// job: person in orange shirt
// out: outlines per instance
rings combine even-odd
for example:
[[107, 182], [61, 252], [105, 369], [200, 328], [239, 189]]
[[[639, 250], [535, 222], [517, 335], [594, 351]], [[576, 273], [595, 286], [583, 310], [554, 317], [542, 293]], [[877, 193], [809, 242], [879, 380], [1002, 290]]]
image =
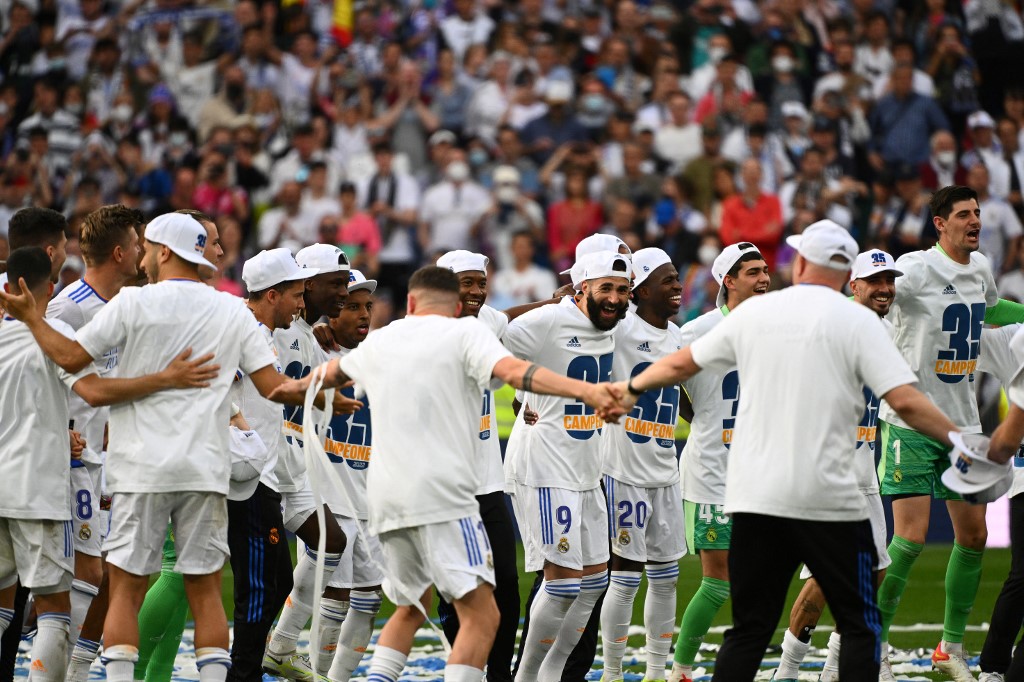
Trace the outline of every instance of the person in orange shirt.
[[770, 269], [774, 271], [776, 258], [783, 230], [783, 223], [781, 205], [777, 196], [763, 192], [761, 187], [762, 173], [759, 162], [751, 157], [741, 164], [742, 193], [729, 197], [723, 202], [720, 235], [723, 245], [730, 245], [738, 242], [749, 241], [759, 244], [763, 256]]

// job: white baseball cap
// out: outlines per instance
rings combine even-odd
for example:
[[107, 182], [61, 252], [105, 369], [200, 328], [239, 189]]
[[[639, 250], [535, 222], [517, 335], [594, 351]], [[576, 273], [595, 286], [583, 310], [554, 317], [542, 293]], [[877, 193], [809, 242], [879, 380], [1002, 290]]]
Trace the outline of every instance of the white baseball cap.
[[786, 243], [798, 251], [801, 256], [813, 264], [837, 270], [850, 270], [856, 261], [859, 249], [857, 244], [848, 231], [833, 221], [826, 219], [810, 224], [801, 234], [787, 237]]
[[281, 283], [302, 280], [312, 277], [318, 273], [318, 269], [299, 266], [287, 248], [277, 248], [262, 251], [245, 261], [242, 271], [242, 278], [248, 291], [253, 292], [262, 291]]
[[[575, 251], [575, 258], [577, 262], [585, 255], [606, 251], [611, 252], [618, 252], [620, 248], [625, 248], [627, 253], [631, 255], [632, 252], [622, 239], [616, 236], [602, 233], [598, 233], [589, 236], [581, 240], [577, 245]], [[572, 273], [573, 269], [571, 268], [558, 273], [563, 275]], [[578, 280], [574, 277], [572, 282], [576, 283]]]
[[456, 135], [452, 132], [445, 129], [441, 129], [432, 134], [428, 140], [428, 145], [432, 147], [438, 144], [446, 143], [454, 145], [457, 140]]
[[377, 287], [377, 280], [370, 279], [366, 279], [364, 275], [358, 270], [353, 269], [349, 271], [349, 279], [348, 290], [350, 293], [357, 290], [366, 290], [373, 294]]
[[456, 274], [468, 271], [475, 271], [486, 272], [489, 259], [481, 254], [465, 250], [454, 250], [445, 254], [438, 259], [436, 265], [440, 267], [448, 269]]
[[243, 431], [232, 425], [229, 429], [229, 448], [231, 460], [230, 485], [228, 499], [232, 501], [238, 501], [247, 500], [255, 491], [260, 481], [260, 476], [269, 456], [267, 448], [261, 438], [254, 430]]
[[711, 270], [712, 275], [720, 287], [716, 300], [716, 306], [720, 307], [726, 304], [727, 298], [727, 291], [724, 285], [724, 278], [740, 259], [743, 256], [749, 253], [755, 253], [761, 257], [761, 251], [753, 244], [749, 242], [741, 242], [726, 246], [713, 262]]
[[615, 252], [602, 251], [584, 256], [578, 263], [581, 267], [581, 282], [609, 277], [620, 277], [630, 281], [631, 275], [631, 262], [629, 257]]
[[492, 181], [494, 185], [505, 184], [520, 184], [521, 179], [521, 175], [519, 171], [515, 166], [507, 165], [502, 165], [495, 168], [492, 175]]
[[[962, 495], [972, 495], [984, 497], [991, 496], [1005, 484], [1004, 479], [1012, 478], [1012, 466], [1010, 462], [999, 464], [988, 459], [979, 450], [987, 446], [988, 438], [973, 443], [978, 437], [972, 436], [972, 442], [968, 443], [962, 433], [950, 432], [949, 437], [954, 446], [949, 454], [951, 465], [941, 476], [942, 483], [951, 490]], [[1008, 484], [1002, 493], [1009, 489]]]
[[851, 271], [850, 281], [869, 277], [882, 272], [892, 272], [897, 278], [905, 274], [896, 268], [895, 261], [890, 254], [879, 249], [872, 249], [858, 254]]
[[800, 102], [795, 100], [791, 100], [782, 103], [780, 110], [784, 117], [792, 117], [799, 118], [805, 122], [810, 119], [809, 113], [805, 106]]
[[148, 223], [145, 230], [145, 241], [165, 246], [182, 259], [193, 264], [205, 266], [216, 270], [216, 266], [202, 256], [207, 240], [207, 232], [203, 225], [189, 215], [176, 213], [167, 213], [157, 217]]
[[639, 249], [639, 250], [632, 254], [633, 273], [634, 277], [633, 284], [634, 288], [639, 287], [648, 277], [652, 272], [662, 265], [672, 263], [671, 259], [666, 252], [659, 248], [654, 247]]
[[573, 84], [564, 80], [555, 79], [549, 81], [545, 90], [544, 96], [547, 101], [558, 103], [566, 103], [572, 98], [573, 92]]
[[333, 245], [325, 244], [314, 244], [301, 249], [295, 256], [296, 263], [303, 268], [316, 268], [319, 275], [337, 272], [349, 272], [351, 268], [348, 256], [343, 250]]
[[995, 121], [990, 114], [983, 110], [979, 110], [969, 115], [967, 121], [968, 129], [983, 128], [995, 128]]

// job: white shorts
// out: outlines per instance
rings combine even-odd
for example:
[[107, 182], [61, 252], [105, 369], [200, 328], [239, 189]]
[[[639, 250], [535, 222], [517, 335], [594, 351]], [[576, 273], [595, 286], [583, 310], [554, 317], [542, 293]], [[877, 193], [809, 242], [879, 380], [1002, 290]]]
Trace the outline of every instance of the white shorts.
[[638, 562], [664, 563], [677, 561], [686, 554], [685, 523], [679, 482], [669, 486], [653, 488], [637, 487], [617, 480], [610, 476], [604, 476], [612, 553], [626, 559]]
[[[891, 564], [891, 558], [887, 551], [887, 529], [881, 497], [878, 491], [866, 492], [862, 491], [867, 501], [870, 522], [878, 560], [875, 570], [883, 570]], [[799, 577], [805, 580], [813, 576], [807, 566], [803, 566]]]
[[575, 491], [559, 488], [540, 488], [514, 483], [511, 497], [516, 518], [524, 544], [525, 570], [531, 572], [543, 570], [546, 562], [574, 570], [581, 570], [585, 567], [605, 563], [609, 560], [608, 533], [608, 522], [606, 502], [599, 487], [584, 491]]
[[117, 493], [112, 497], [110, 533], [103, 546], [107, 562], [135, 575], [149, 575], [161, 570], [163, 547], [167, 532], [168, 518], [172, 525], [176, 556], [175, 571], [187, 575], [209, 575], [221, 569], [228, 557], [226, 496], [218, 493], [189, 491], [168, 493]]
[[[346, 548], [328, 586], [333, 588], [348, 589], [359, 589], [382, 585], [384, 574], [382, 570], [384, 563], [384, 559], [379, 538], [369, 533], [367, 521], [362, 521], [338, 515], [334, 515], [336, 520], [347, 538]], [[298, 552], [305, 551], [305, 543], [297, 538]]]
[[495, 585], [493, 558], [488, 538], [479, 513], [462, 519], [384, 532], [379, 537], [385, 562], [384, 594], [395, 604], [408, 606], [416, 603], [432, 584], [449, 603], [460, 599], [483, 583]]
[[315, 500], [308, 480], [301, 490], [293, 492], [282, 492], [282, 512], [285, 528], [294, 534], [316, 510]]
[[0, 589], [8, 587], [20, 579], [22, 585], [39, 594], [51, 594], [69, 590], [74, 578], [74, 547], [71, 521], [12, 519], [0, 517]]
[[71, 468], [70, 480], [73, 530], [74, 550], [93, 557], [100, 557], [102, 540], [105, 533], [105, 526], [100, 514], [100, 502], [99, 487], [101, 470], [99, 466], [87, 465]]

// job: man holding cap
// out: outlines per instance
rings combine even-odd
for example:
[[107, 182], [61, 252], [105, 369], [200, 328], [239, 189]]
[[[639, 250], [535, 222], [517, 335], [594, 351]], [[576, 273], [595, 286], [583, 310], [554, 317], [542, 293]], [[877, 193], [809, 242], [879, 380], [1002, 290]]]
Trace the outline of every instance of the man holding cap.
[[[673, 667], [669, 679], [673, 682], [690, 679], [696, 654], [714, 618], [730, 595], [728, 555], [732, 526], [729, 516], [724, 513], [726, 469], [740, 394], [739, 374], [734, 366], [721, 371], [703, 371], [682, 383], [686, 391], [681, 400], [682, 413], [690, 422], [692, 430], [679, 460], [685, 504], [685, 536], [689, 553], [699, 553], [702, 570], [702, 581], [683, 614], [675, 648]], [[759, 249], [749, 241], [726, 246], [712, 264], [712, 274], [720, 286], [716, 301], [717, 308], [682, 326], [680, 345], [689, 345], [709, 332], [747, 299], [766, 293], [770, 285], [769, 268]]]
[[[520, 411], [506, 449], [505, 480], [524, 541], [526, 557], [525, 571], [544, 571], [544, 581], [531, 609], [529, 630], [516, 677], [519, 682], [560, 680], [564, 666], [607, 583], [607, 512], [600, 488], [601, 462], [598, 453], [603, 421], [591, 408], [578, 401], [526, 392], [525, 401], [540, 415], [537, 424], [528, 427]], [[612, 366], [615, 327], [627, 312], [631, 273], [630, 259], [617, 253], [601, 252], [585, 256], [577, 263], [582, 269], [581, 296], [530, 311], [508, 324], [503, 343], [518, 357], [527, 358], [572, 378], [598, 383], [609, 379]]]
[[753, 679], [781, 614], [789, 584], [801, 560], [808, 565], [821, 585], [844, 638], [839, 671], [846, 682], [878, 680], [880, 639], [874, 587], [868, 578], [877, 561], [865, 499], [857, 489], [857, 471], [849, 449], [858, 432], [852, 417], [863, 412], [865, 384], [916, 428], [947, 444], [955, 425], [910, 384], [917, 381], [875, 313], [846, 299], [840, 292], [857, 257], [857, 245], [846, 230], [826, 219], [787, 240], [797, 251], [792, 270], [796, 286], [749, 301], [691, 345], [654, 364], [624, 384], [622, 407], [629, 410], [644, 391], [684, 381], [704, 369], [721, 372], [735, 366], [743, 379], [743, 397], [730, 447], [724, 512], [733, 522], [729, 559], [734, 625], [727, 633], [714, 671], [717, 680]]
[[45, 323], [35, 309], [31, 291], [18, 296], [0, 294], [6, 309], [27, 324], [46, 354], [69, 372], [76, 372], [113, 347], [121, 348], [119, 368], [122, 377], [138, 376], [165, 365], [186, 347], [198, 355], [213, 353], [221, 370], [208, 388], [157, 394], [111, 407], [106, 465], [108, 486], [113, 495], [110, 532], [104, 546], [110, 571], [110, 605], [104, 630], [107, 677], [114, 682], [131, 682], [138, 653], [138, 609], [148, 586], [148, 576], [160, 567], [162, 541], [170, 518], [174, 527], [177, 558], [175, 569], [185, 575], [186, 594], [196, 622], [196, 655], [202, 681], [224, 680], [229, 666], [227, 624], [221, 601], [221, 569], [228, 554], [226, 497], [229, 487], [229, 391], [237, 367], [248, 374], [264, 397], [284, 381], [274, 368], [275, 359], [250, 312], [241, 300], [201, 284], [198, 267], [212, 265], [201, 256], [208, 238], [205, 229], [190, 216], [165, 213], [147, 225], [144, 266], [152, 286], [124, 289], [70, 340]]
[[[268, 634], [292, 586], [290, 551], [285, 536], [278, 482], [274, 473], [280, 455], [286, 447], [282, 430], [283, 415], [281, 406], [263, 397], [250, 377], [239, 371], [230, 391], [231, 402], [239, 407], [250, 427], [257, 432], [269, 453], [261, 475], [254, 479], [255, 489], [228, 495], [228, 541], [234, 578], [234, 638], [231, 651], [232, 663], [228, 679], [249, 682], [262, 679], [262, 662]], [[258, 323], [262, 340], [275, 357], [274, 368], [281, 375], [283, 371], [273, 339], [275, 330], [288, 328], [304, 307], [303, 295], [306, 281], [317, 274], [317, 269], [300, 267], [286, 248], [261, 251], [243, 264], [242, 277], [249, 294], [247, 305]]]
[[[319, 533], [314, 496], [307, 474], [301, 436], [304, 416], [302, 407], [288, 407], [284, 415], [285, 447], [280, 453], [275, 472], [283, 499], [285, 528], [296, 534], [307, 547], [298, 556], [293, 578], [294, 585], [269, 642], [262, 666], [268, 673], [304, 682], [313, 678], [313, 669], [306, 657], [296, 652], [296, 641], [312, 614]], [[341, 311], [347, 298], [350, 269], [349, 258], [340, 248], [327, 244], [314, 244], [300, 250], [294, 258], [300, 267], [317, 269], [315, 276], [304, 280], [303, 307], [301, 315], [287, 328], [279, 329], [274, 335], [274, 342], [286, 377], [293, 379], [301, 379], [327, 358], [313, 334], [311, 325], [324, 318], [336, 317]], [[338, 567], [346, 539], [330, 508], [325, 514], [326, 530], [323, 585], [329, 585], [333, 573]], [[324, 589], [324, 598], [338, 600], [340, 590], [328, 586]]]
[[[612, 552], [610, 586], [601, 610], [604, 663], [604, 682], [623, 679], [622, 664], [635, 597], [646, 566], [648, 583], [645, 613], [647, 665], [645, 679], [660, 680], [665, 678], [665, 664], [674, 634], [678, 561], [685, 553], [683, 513], [674, 435], [679, 407], [679, 387], [675, 385], [645, 393], [621, 425], [608, 425], [600, 440]], [[679, 312], [682, 288], [678, 273], [667, 253], [657, 248], [645, 248], [633, 253], [633, 297], [638, 307], [615, 327], [612, 379], [627, 379], [656, 360], [676, 352], [681, 345], [679, 328], [671, 321]]]
[[[877, 429], [877, 418], [880, 400], [869, 388], [864, 386], [865, 407], [859, 423], [854, 451], [859, 489], [866, 499], [878, 561], [876, 568], [876, 583], [882, 579], [886, 568], [891, 562], [886, 548], [887, 528], [874, 465]], [[791, 611], [789, 627], [784, 637], [780, 665], [775, 675], [775, 681], [797, 680], [799, 667], [810, 646], [810, 640], [826, 603], [825, 595], [805, 565], [800, 577], [806, 581]], [[854, 301], [871, 309], [877, 314], [891, 337], [893, 333], [893, 327], [885, 318], [895, 297], [896, 278], [902, 276], [890, 254], [876, 248], [858, 255], [851, 273], [850, 285]], [[841, 638], [838, 630], [833, 630], [828, 641], [828, 654], [821, 677], [821, 682], [835, 682], [838, 678], [838, 666]]]

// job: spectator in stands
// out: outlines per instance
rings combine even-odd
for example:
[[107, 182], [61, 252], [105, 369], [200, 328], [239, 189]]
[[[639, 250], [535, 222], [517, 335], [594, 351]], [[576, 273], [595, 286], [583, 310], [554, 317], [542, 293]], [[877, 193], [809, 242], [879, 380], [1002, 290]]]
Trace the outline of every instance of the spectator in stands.
[[1018, 250], [1018, 262], [1015, 269], [999, 277], [997, 283], [1001, 298], [1002, 297], [1019, 302], [1024, 302], [1024, 250]]
[[1024, 152], [1021, 148], [1019, 126], [1013, 118], [1003, 117], [997, 122], [997, 132], [1003, 154], [1003, 159], [1006, 164], [1009, 175], [1009, 191], [1006, 198], [1019, 217], [1024, 217], [1024, 197], [1022, 191], [1022, 181], [1024, 181]]
[[503, 302], [505, 306], [520, 305], [549, 298], [558, 286], [556, 277], [550, 269], [539, 267], [534, 261], [536, 246], [533, 234], [529, 231], [519, 231], [512, 235], [510, 245], [512, 259], [510, 264], [500, 267], [490, 283], [489, 293]]
[[938, 130], [932, 136], [930, 142], [931, 152], [927, 161], [919, 166], [919, 172], [923, 187], [928, 190], [934, 191], [942, 187], [955, 184], [963, 186], [966, 182], [966, 169], [958, 163], [956, 140], [948, 130]]
[[714, 170], [724, 159], [721, 153], [722, 127], [717, 119], [709, 119], [702, 124], [702, 154], [688, 163], [681, 174], [688, 182], [692, 190], [692, 200], [694, 207], [704, 215], [709, 215], [714, 196]]
[[493, 202], [490, 193], [471, 178], [466, 153], [456, 147], [449, 154], [444, 180], [424, 191], [419, 216], [419, 245], [426, 253], [443, 252], [460, 249], [468, 249], [472, 246], [471, 237], [473, 228], [491, 206]]
[[521, 192], [521, 177], [518, 170], [513, 166], [499, 166], [494, 169], [492, 179], [492, 202], [490, 207], [483, 215], [473, 229], [473, 237], [479, 241], [480, 251], [488, 255], [498, 267], [509, 267], [514, 257], [511, 243], [512, 235], [525, 231], [529, 233], [536, 242], [544, 239], [544, 214], [540, 206]]
[[754, 159], [748, 159], [741, 164], [741, 172], [742, 192], [726, 198], [723, 202], [719, 235], [723, 245], [730, 245], [735, 243], [749, 241], [757, 245], [770, 269], [774, 269], [776, 252], [781, 240], [784, 226], [780, 202], [777, 196], [764, 193], [761, 188], [762, 173], [760, 163]]
[[631, 143], [624, 146], [623, 151], [623, 161], [624, 171], [622, 175], [612, 177], [606, 184], [604, 192], [604, 205], [606, 211], [610, 211], [616, 200], [620, 198], [627, 198], [637, 204], [651, 205], [660, 194], [662, 180], [658, 175], [644, 171], [645, 151], [639, 144]]
[[319, 224], [315, 221], [313, 216], [303, 212], [301, 208], [302, 188], [298, 181], [288, 180], [283, 183], [277, 195], [276, 204], [262, 214], [257, 229], [258, 244], [261, 249], [284, 247], [290, 249], [293, 254], [317, 240]]
[[528, 153], [537, 164], [541, 165], [548, 161], [557, 148], [567, 143], [584, 141], [588, 139], [587, 131], [575, 117], [570, 106], [572, 95], [572, 85], [562, 80], [552, 80], [545, 87], [545, 102], [548, 108], [546, 113], [527, 124], [520, 133], [520, 137]]
[[927, 160], [929, 153], [929, 138], [937, 130], [949, 130], [949, 122], [934, 100], [919, 95], [912, 91], [913, 65], [899, 64], [892, 69], [889, 93], [877, 102], [870, 116], [872, 138], [869, 144], [869, 160], [874, 170], [880, 170], [888, 163], [907, 163], [916, 166]]
[[375, 277], [379, 270], [379, 254], [382, 244], [379, 227], [370, 214], [358, 208], [357, 187], [352, 182], [343, 182], [338, 190], [340, 208], [337, 218], [337, 233], [332, 241], [346, 252], [354, 268], [358, 269], [369, 278]]
[[671, 167], [678, 172], [701, 153], [701, 127], [691, 119], [690, 98], [685, 92], [677, 90], [668, 95], [665, 108], [666, 117], [656, 129], [654, 135], [654, 151], [662, 159], [670, 163]]
[[22, 121], [18, 127], [19, 141], [27, 141], [29, 132], [38, 129], [45, 131], [47, 135], [48, 150], [46, 162], [51, 172], [60, 179], [69, 173], [72, 155], [78, 150], [82, 142], [79, 120], [60, 107], [60, 83], [53, 77], [44, 77], [35, 83], [33, 103], [34, 113]]
[[576, 245], [584, 238], [594, 233], [603, 225], [603, 212], [599, 202], [591, 198], [588, 188], [589, 178], [585, 170], [574, 166], [565, 173], [565, 200], [550, 205], [547, 224], [549, 254], [553, 268], [557, 271], [568, 269], [573, 263]]
[[989, 169], [982, 163], [977, 163], [968, 170], [967, 185], [977, 192], [982, 224], [984, 228], [980, 236], [980, 251], [986, 255], [991, 263], [993, 274], [998, 277], [1002, 273], [1008, 272], [1015, 267], [1019, 259], [1021, 237], [1024, 232], [1020, 221], [1010, 204], [1000, 197], [992, 196], [989, 191], [990, 183]]
[[468, 86], [457, 79], [456, 58], [451, 49], [446, 48], [439, 51], [437, 59], [437, 71], [435, 77], [428, 87], [431, 108], [438, 120], [438, 125], [443, 129], [451, 131], [457, 135], [461, 134], [466, 124], [467, 111], [473, 93]]
[[439, 30], [444, 42], [452, 51], [457, 60], [461, 60], [467, 50], [471, 45], [486, 44], [495, 28], [495, 23], [487, 14], [479, 10], [476, 0], [454, 0], [453, 5], [455, 11], [440, 23]]
[[990, 193], [998, 197], [1007, 197], [1010, 189], [1010, 167], [1003, 157], [1001, 145], [995, 134], [995, 121], [986, 111], [976, 111], [967, 118], [967, 123], [971, 148], [962, 155], [961, 165], [968, 170], [980, 162], [988, 167], [990, 181]]

